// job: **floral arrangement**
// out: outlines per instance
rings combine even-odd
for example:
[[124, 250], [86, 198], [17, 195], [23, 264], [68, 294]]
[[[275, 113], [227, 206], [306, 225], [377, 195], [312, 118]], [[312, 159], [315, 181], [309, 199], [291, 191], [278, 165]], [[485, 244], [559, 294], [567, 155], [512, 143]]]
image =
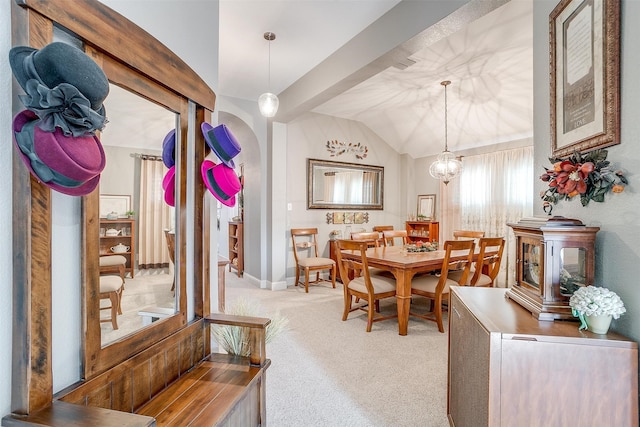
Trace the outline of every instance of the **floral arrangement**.
[[[250, 355], [249, 328], [245, 327], [225, 325], [212, 326], [212, 333], [214, 338], [218, 343], [227, 353], [246, 357]], [[288, 323], [288, 319], [278, 313], [271, 316], [271, 323], [266, 327], [265, 336], [265, 342], [269, 343], [287, 327]], [[241, 316], [260, 317], [260, 310], [259, 306], [255, 304], [251, 304], [245, 300], [240, 298], [236, 302], [226, 313]]]
[[591, 286], [581, 287], [570, 297], [569, 304], [575, 317], [579, 317], [582, 323], [580, 329], [586, 328], [586, 324], [584, 320], [584, 316], [599, 315], [610, 315], [617, 320], [626, 310], [620, 297], [614, 292], [602, 287]]
[[434, 251], [438, 249], [438, 242], [426, 242], [418, 241], [414, 244], [409, 244], [404, 247], [407, 252], [427, 252]]
[[549, 188], [540, 194], [542, 199], [546, 204], [551, 203], [555, 204], [564, 199], [569, 200], [579, 195], [583, 206], [587, 206], [589, 201], [604, 202], [604, 197], [607, 192], [621, 193], [628, 182], [621, 170], [614, 171], [610, 167], [610, 162], [606, 160], [608, 151], [600, 149], [592, 151], [583, 155], [577, 152], [565, 159], [549, 158], [553, 166], [550, 170], [545, 168], [545, 173], [540, 176], [541, 181], [548, 182]]

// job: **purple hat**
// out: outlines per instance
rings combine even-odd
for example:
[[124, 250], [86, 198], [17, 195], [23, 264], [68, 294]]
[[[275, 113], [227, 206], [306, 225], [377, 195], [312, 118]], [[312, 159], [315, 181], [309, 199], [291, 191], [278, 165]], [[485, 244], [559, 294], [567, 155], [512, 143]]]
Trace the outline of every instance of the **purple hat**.
[[234, 206], [236, 200], [235, 195], [240, 191], [241, 187], [240, 181], [233, 169], [221, 163], [216, 164], [210, 160], [204, 160], [201, 166], [201, 173], [203, 181], [210, 192], [223, 204], [230, 207]]
[[100, 179], [100, 175], [106, 164], [105, 154], [99, 139], [95, 136], [73, 137], [65, 136], [61, 129], [57, 128], [54, 132], [46, 132], [39, 128], [40, 121], [34, 112], [24, 110], [16, 115], [13, 121], [13, 139], [25, 164], [33, 176], [52, 189], [71, 196], [80, 196], [89, 194], [95, 189]]
[[175, 165], [175, 149], [176, 139], [175, 134], [177, 130], [173, 129], [165, 136], [162, 147], [163, 148], [162, 157], [163, 162], [167, 168], [169, 168]]
[[236, 167], [232, 159], [242, 150], [236, 139], [226, 125], [222, 124], [214, 128], [208, 122], [202, 122], [201, 128], [206, 141], [211, 149], [224, 164], [231, 168]]
[[164, 199], [166, 203], [170, 206], [175, 206], [175, 166], [171, 166], [163, 178], [162, 186], [164, 191]]

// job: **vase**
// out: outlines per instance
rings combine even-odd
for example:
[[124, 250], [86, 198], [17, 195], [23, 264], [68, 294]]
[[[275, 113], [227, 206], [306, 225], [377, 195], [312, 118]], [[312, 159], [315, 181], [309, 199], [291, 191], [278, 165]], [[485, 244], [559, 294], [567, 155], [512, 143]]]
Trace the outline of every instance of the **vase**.
[[612, 315], [592, 315], [588, 316], [584, 316], [589, 330], [594, 333], [599, 334], [606, 334], [609, 328], [612, 319]]

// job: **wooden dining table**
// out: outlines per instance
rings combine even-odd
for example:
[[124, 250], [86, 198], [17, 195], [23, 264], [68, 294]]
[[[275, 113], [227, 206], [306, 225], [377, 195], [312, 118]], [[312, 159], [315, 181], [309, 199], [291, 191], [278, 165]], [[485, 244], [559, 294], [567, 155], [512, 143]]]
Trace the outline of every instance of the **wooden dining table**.
[[[407, 252], [402, 246], [373, 247], [367, 250], [366, 254], [369, 267], [383, 269], [391, 272], [396, 280], [396, 292], [398, 319], [399, 335], [407, 335], [411, 296], [411, 281], [416, 274], [434, 271], [441, 269], [446, 250], [439, 250], [428, 252]], [[361, 260], [360, 252], [356, 251], [343, 250], [341, 253], [342, 257], [348, 259]], [[466, 259], [465, 251], [452, 251], [450, 261], [457, 261]], [[493, 252], [487, 251], [484, 255], [489, 255]], [[474, 261], [478, 255], [474, 255]]]

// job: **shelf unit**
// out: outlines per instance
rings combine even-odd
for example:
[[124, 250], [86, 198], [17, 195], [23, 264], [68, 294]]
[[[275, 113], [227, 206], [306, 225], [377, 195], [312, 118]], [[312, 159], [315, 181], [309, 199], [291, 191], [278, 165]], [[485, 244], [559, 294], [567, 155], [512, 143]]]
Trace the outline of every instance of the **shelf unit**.
[[244, 264], [243, 235], [243, 223], [241, 222], [230, 221], [228, 229], [229, 255], [229, 271], [236, 270], [238, 277], [243, 276]]
[[[114, 220], [100, 219], [100, 233], [99, 256], [112, 255], [123, 255], [127, 260], [125, 267], [125, 275], [127, 271], [132, 279], [134, 276], [135, 246], [135, 219], [122, 218]], [[129, 247], [129, 251], [122, 253], [113, 253], [110, 248], [121, 243]], [[108, 236], [103, 233], [110, 229], [119, 230], [119, 234], [115, 236]]]
[[439, 238], [439, 222], [431, 221], [406, 221], [406, 228], [408, 240], [412, 243], [419, 241], [428, 242], [438, 242]]
[[[451, 290], [449, 315], [448, 412], [450, 425], [458, 427], [543, 426], [638, 426], [638, 347], [636, 342], [614, 332], [603, 335], [578, 330], [579, 322], [560, 321], [556, 322], [539, 321], [525, 308], [505, 297], [506, 289], [453, 286]], [[564, 404], [568, 396], [572, 396], [580, 390], [580, 404]]]

